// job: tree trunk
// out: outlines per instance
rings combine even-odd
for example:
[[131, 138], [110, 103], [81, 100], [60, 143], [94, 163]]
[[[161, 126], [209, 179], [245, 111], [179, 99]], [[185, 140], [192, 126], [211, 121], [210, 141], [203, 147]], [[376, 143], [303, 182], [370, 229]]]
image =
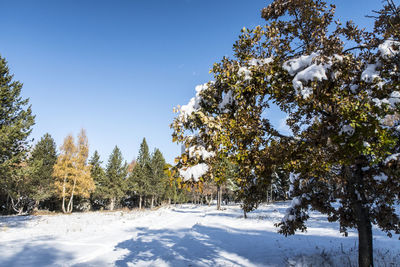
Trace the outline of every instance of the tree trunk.
[[63, 213], [66, 213], [65, 202], [65, 196], [63, 196], [62, 199], [62, 209]]
[[373, 247], [372, 228], [370, 219], [368, 214], [368, 210], [363, 207], [361, 203], [355, 203], [355, 209], [358, 221], [357, 220], [357, 224], [359, 243], [359, 267], [373, 267]]
[[66, 188], [65, 190], [66, 181], [66, 177], [64, 177], [63, 185], [62, 198], [62, 209], [63, 213], [66, 213], [65, 202], [65, 192]]
[[245, 210], [243, 210], [244, 215], [244, 219], [247, 219], [247, 214]]
[[271, 182], [270, 193], [271, 204], [273, 201], [273, 187]]
[[139, 198], [139, 209], [142, 209], [142, 195], [140, 195]]
[[151, 201], [151, 209], [153, 209], [154, 205], [154, 197], [152, 194]]
[[75, 176], [74, 182], [71, 193], [71, 198], [70, 196], [69, 202], [67, 208], [67, 212], [70, 213], [72, 212], [73, 208], [73, 202], [74, 192], [76, 185], [76, 178]]
[[359, 261], [359, 267], [373, 267], [373, 249], [372, 228], [371, 221], [369, 216], [369, 212], [368, 208], [363, 204], [368, 202], [367, 201], [364, 194], [364, 182], [362, 169], [361, 164], [357, 164], [355, 173], [348, 166], [344, 166], [345, 175], [349, 178], [348, 189], [353, 195], [353, 211], [355, 215], [359, 241], [358, 247]]
[[35, 200], [34, 208], [33, 209], [34, 211], [38, 211], [39, 207], [39, 200]]
[[222, 196], [221, 191], [221, 187], [219, 184], [217, 187], [217, 210], [220, 210], [221, 208], [221, 194]]
[[73, 208], [73, 196], [72, 194], [69, 200], [69, 202], [67, 206], [67, 213], [71, 213]]
[[110, 199], [110, 203], [109, 210], [113, 211], [115, 206], [116, 199], [117, 198], [113, 197]]
[[171, 205], [171, 198], [169, 196], [168, 201], [168, 205]]
[[18, 215], [22, 215], [23, 211], [23, 205], [20, 205], [22, 206], [18, 208], [18, 204], [20, 203], [20, 199], [18, 199], [17, 203], [14, 203], [14, 201], [12, 197], [10, 196], [9, 196], [11, 200], [11, 204], [13, 209]]

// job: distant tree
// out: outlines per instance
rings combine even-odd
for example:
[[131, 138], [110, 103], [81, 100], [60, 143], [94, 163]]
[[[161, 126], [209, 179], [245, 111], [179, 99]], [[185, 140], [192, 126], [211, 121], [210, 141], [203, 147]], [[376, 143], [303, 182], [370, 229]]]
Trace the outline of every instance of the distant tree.
[[139, 197], [139, 209], [141, 209], [143, 200], [144, 197], [149, 194], [150, 183], [149, 178], [151, 170], [150, 167], [150, 157], [149, 150], [145, 137], [140, 146], [139, 154], [137, 158], [136, 165], [135, 165], [131, 174], [129, 178], [131, 190], [135, 192]]
[[95, 188], [96, 189], [92, 192], [91, 197], [92, 206], [100, 206], [103, 208], [107, 207], [106, 206], [107, 199], [108, 193], [108, 181], [106, 178], [105, 172], [101, 165], [103, 161], [100, 161], [100, 156], [97, 150], [96, 150], [93, 155], [91, 159], [89, 160], [89, 164], [91, 167], [91, 176], [94, 182]]
[[113, 210], [117, 201], [121, 199], [124, 196], [127, 189], [126, 186], [127, 180], [126, 182], [127, 174], [127, 163], [123, 161], [122, 153], [116, 145], [109, 158], [105, 173], [106, 181], [108, 189], [108, 196], [110, 203], [109, 210]]
[[165, 173], [164, 168], [166, 163], [164, 158], [160, 150], [159, 149], [155, 149], [154, 153], [152, 155], [150, 163], [149, 187], [149, 193], [151, 197], [151, 208], [153, 208], [155, 199], [162, 196], [165, 189], [166, 179], [167, 177]]
[[164, 166], [165, 179], [164, 188], [163, 198], [167, 200], [168, 200], [168, 204], [170, 205], [172, 200], [176, 201], [176, 189], [177, 191], [174, 175], [173, 166], [170, 164], [166, 163]]
[[85, 131], [82, 129], [78, 137], [78, 142], [75, 147], [73, 136], [69, 135], [64, 139], [64, 143], [61, 147], [61, 152], [54, 167], [55, 184], [56, 192], [62, 200], [62, 211], [65, 213], [70, 213], [73, 209], [73, 202], [74, 196], [79, 196], [85, 198], [90, 197], [90, 193], [95, 189], [95, 187], [90, 171], [90, 167], [87, 163], [88, 153], [88, 142]]
[[271, 199], [280, 200], [287, 200], [288, 198], [287, 192], [289, 192], [290, 181], [289, 178], [289, 173], [282, 168], [278, 168], [273, 172], [272, 176], [271, 185]]
[[[21, 97], [22, 84], [18, 81], [13, 80], [13, 76], [10, 72], [5, 59], [0, 56], [0, 191], [1, 199], [9, 199], [10, 203], [17, 200], [18, 193], [14, 185], [19, 182], [20, 169], [23, 168], [21, 164], [24, 160], [29, 147], [27, 138], [31, 132], [31, 128], [34, 123], [34, 117], [32, 114], [30, 105], [28, 106], [29, 100]], [[6, 203], [2, 203], [5, 209], [9, 209]]]
[[35, 202], [35, 209], [37, 209], [39, 205], [39, 202], [49, 198], [53, 195], [54, 190], [53, 186], [54, 186], [53, 168], [57, 160], [56, 144], [54, 140], [50, 134], [46, 133], [35, 146], [29, 159], [28, 163], [31, 169], [35, 171], [31, 174], [30, 185], [32, 192], [31, 197]]
[[8, 213], [13, 212], [17, 213], [19, 215], [25, 214], [31, 211], [34, 206], [34, 201], [32, 201], [31, 195], [33, 191], [30, 185], [31, 177], [32, 173], [34, 172], [35, 168], [30, 166], [24, 161], [17, 165], [10, 174], [9, 185], [13, 190], [8, 196], [8, 203], [9, 207]]

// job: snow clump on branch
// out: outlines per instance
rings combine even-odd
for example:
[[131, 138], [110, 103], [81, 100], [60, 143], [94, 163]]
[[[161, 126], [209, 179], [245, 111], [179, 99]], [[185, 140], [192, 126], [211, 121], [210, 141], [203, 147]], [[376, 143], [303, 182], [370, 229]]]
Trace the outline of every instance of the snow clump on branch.
[[201, 95], [200, 95], [202, 91], [208, 89], [209, 85], [209, 83], [204, 83], [206, 84], [199, 85], [195, 87], [196, 93], [195, 97], [191, 98], [188, 104], [186, 105], [181, 106], [179, 110], [180, 110], [180, 118], [186, 121], [188, 117], [189, 116], [194, 112], [200, 109], [200, 103], [202, 99]]
[[240, 76], [244, 76], [244, 80], [247, 81], [247, 80], [251, 80], [251, 76], [252, 74], [250, 70], [248, 68], [244, 67], [240, 67], [238, 71], [238, 75]]
[[273, 58], [271, 57], [267, 58], [260, 59], [252, 58], [253, 59], [249, 60], [249, 65], [252, 66], [262, 66], [270, 63], [273, 62]]
[[[326, 72], [332, 65], [332, 60], [330, 60], [326, 63], [313, 63], [314, 58], [319, 57], [319, 53], [314, 52], [309, 55], [304, 55], [297, 58], [291, 59], [283, 63], [283, 69], [287, 71], [291, 76], [294, 76], [292, 83], [293, 83], [293, 87], [296, 91], [298, 95], [299, 94], [305, 99], [309, 98], [313, 94], [313, 89], [310, 87], [304, 87], [303, 82], [307, 82], [315, 80], [320, 81], [328, 79], [326, 73]], [[335, 60], [341, 61], [344, 59], [340, 56], [336, 55], [334, 57]]]
[[204, 148], [205, 147], [200, 145], [196, 145], [189, 148], [189, 157], [191, 158], [200, 156], [203, 160], [209, 159], [207, 158], [213, 157], [215, 156], [215, 152], [209, 152]]
[[380, 52], [382, 56], [382, 57], [387, 58], [397, 55], [400, 51], [400, 42], [392, 40], [386, 40], [381, 44], [379, 45], [378, 49]]
[[191, 179], [192, 179], [197, 182], [199, 179], [201, 177], [206, 174], [209, 169], [208, 165], [204, 163], [201, 163], [190, 167], [188, 167], [185, 169], [181, 169], [179, 170], [179, 174], [183, 177], [184, 181], [188, 181]]

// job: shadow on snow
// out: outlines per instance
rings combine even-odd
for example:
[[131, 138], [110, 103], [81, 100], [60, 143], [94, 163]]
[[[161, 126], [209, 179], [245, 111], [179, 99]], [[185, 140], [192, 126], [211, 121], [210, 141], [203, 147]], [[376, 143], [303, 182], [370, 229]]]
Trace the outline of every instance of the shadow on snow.
[[[115, 262], [115, 266], [128, 266], [128, 264], [138, 265], [143, 264], [158, 264], [163, 263], [172, 266], [208, 266], [223, 265], [246, 266], [253, 264], [258, 266], [270, 264], [278, 265], [284, 265], [288, 255], [299, 254], [303, 254], [304, 242], [311, 242], [315, 244], [325, 244], [329, 246], [335, 245], [340, 246], [340, 242], [346, 241], [341, 238], [305, 235], [291, 236], [282, 242], [282, 237], [275, 233], [266, 231], [252, 230], [241, 230], [227, 227], [223, 228], [212, 227], [196, 224], [191, 229], [177, 230], [178, 231], [163, 229], [154, 230], [147, 228], [136, 228], [134, 231], [140, 232], [136, 238], [124, 241], [118, 244], [115, 249], [127, 250], [125, 256]], [[354, 239], [346, 238], [349, 242], [345, 247], [353, 246]], [[317, 247], [313, 253], [317, 254], [324, 250]]]
[[[65, 251], [61, 251], [49, 245], [27, 244], [20, 248], [19, 252], [14, 254], [10, 257], [0, 259], [0, 266], [5, 266], [9, 267], [18, 266], [59, 266], [60, 262], [67, 263], [72, 259], [71, 255], [66, 254]], [[12, 244], [7, 244], [8, 246], [12, 246]]]

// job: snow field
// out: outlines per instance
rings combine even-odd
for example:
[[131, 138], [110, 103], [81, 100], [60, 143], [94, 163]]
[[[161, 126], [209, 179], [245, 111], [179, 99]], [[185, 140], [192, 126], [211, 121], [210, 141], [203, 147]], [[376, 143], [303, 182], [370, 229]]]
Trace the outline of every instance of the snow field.
[[[277, 228], [273, 225], [282, 219], [290, 203], [278, 203], [264, 206], [248, 214], [249, 218], [244, 220], [242, 212], [238, 206], [224, 206], [225, 210], [217, 211], [215, 207], [188, 205], [171, 206], [152, 211], [105, 212], [76, 213], [69, 215], [24, 216], [0, 216], [0, 266], [357, 266], [357, 232], [349, 232], [349, 237], [343, 237], [339, 232], [338, 224], [327, 222], [326, 217], [316, 212], [312, 212], [308, 224], [308, 232], [286, 237], [277, 233]], [[400, 247], [398, 236], [390, 238], [374, 227], [374, 249], [376, 266], [400, 266]]]

